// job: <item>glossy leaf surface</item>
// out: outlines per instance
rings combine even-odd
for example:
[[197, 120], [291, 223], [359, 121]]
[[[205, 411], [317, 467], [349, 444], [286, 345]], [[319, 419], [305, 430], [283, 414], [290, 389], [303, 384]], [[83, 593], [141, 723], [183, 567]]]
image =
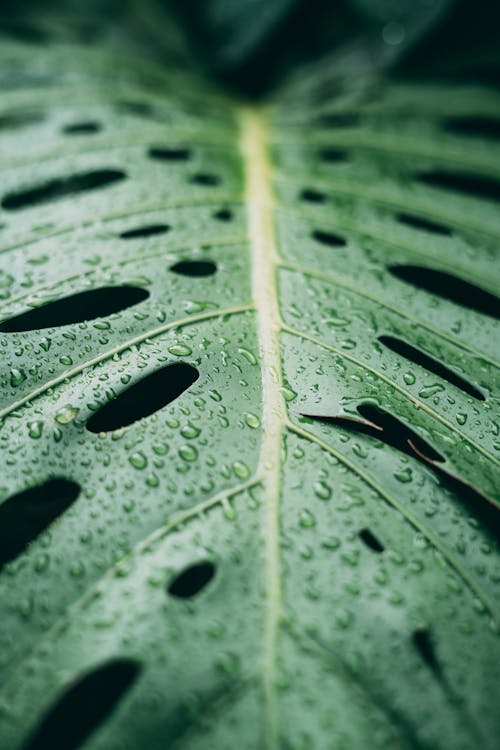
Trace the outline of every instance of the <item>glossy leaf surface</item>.
[[[433, 87], [364, 81], [314, 103], [305, 95], [277, 97], [267, 108], [243, 108], [195, 79], [107, 47], [54, 44], [33, 54], [30, 46], [6, 40], [0, 48], [1, 264], [1, 499], [11, 508], [18, 493], [45, 487], [29, 496], [50, 507], [0, 572], [0, 747], [33, 750], [57, 739], [64, 749], [248, 748], [494, 750], [498, 736], [499, 456], [497, 318], [500, 168], [498, 140], [448, 130], [450, 118], [500, 120], [500, 96], [481, 86]], [[96, 297], [94, 314], [58, 325], [18, 331], [8, 320], [87, 291], [145, 290], [130, 303]], [[78, 496], [49, 516], [54, 479], [81, 488]], [[129, 419], [118, 410], [128, 391], [142, 394]], [[146, 379], [160, 371], [178, 374], [179, 382]]]

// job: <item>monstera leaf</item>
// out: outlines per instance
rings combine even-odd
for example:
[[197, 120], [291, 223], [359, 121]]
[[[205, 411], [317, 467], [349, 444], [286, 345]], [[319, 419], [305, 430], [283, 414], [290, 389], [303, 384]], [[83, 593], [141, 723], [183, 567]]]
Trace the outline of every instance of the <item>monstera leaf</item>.
[[198, 78], [105, 37], [86, 44], [53, 41], [39, 46], [5, 37], [1, 45], [0, 345], [2, 358], [1, 485], [0, 747], [4, 750], [214, 748], [494, 750], [499, 735], [498, 472], [497, 281], [500, 95], [481, 85], [434, 86], [392, 82], [366, 71], [316, 87], [304, 76], [264, 106], [240, 104]]

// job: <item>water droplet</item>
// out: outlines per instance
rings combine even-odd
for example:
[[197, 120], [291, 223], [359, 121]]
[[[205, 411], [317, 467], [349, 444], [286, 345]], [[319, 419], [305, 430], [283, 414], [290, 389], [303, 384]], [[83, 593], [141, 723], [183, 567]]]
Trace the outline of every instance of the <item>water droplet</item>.
[[408, 483], [412, 481], [413, 475], [412, 476], [412, 470], [408, 467], [400, 471], [394, 473], [394, 478], [400, 482], [404, 483]]
[[306, 528], [310, 528], [316, 526], [316, 519], [312, 513], [307, 509], [301, 511], [299, 518], [299, 523], [301, 527]]
[[246, 413], [245, 416], [245, 421], [248, 426], [252, 428], [258, 428], [260, 425], [260, 421], [258, 417], [252, 413]]
[[193, 439], [199, 436], [201, 432], [201, 429], [197, 427], [190, 422], [188, 422], [187, 425], [183, 426], [180, 432], [182, 436], [186, 439]]
[[246, 478], [250, 475], [250, 471], [247, 465], [240, 461], [235, 461], [232, 466], [234, 474], [238, 477], [242, 479]]
[[78, 415], [79, 409], [70, 405], [65, 405], [56, 413], [55, 417], [55, 421], [63, 425], [70, 423]]
[[168, 348], [169, 353], [178, 356], [189, 356], [192, 352], [192, 348], [186, 344], [182, 343], [177, 343]]
[[129, 457], [129, 461], [132, 466], [137, 469], [142, 470], [147, 466], [148, 462], [147, 458], [142, 451], [139, 451], [134, 453]]
[[238, 352], [252, 365], [256, 365], [257, 363], [257, 359], [253, 353], [249, 350], [242, 347], [240, 347], [239, 349], [238, 347]]
[[316, 496], [321, 500], [326, 501], [330, 499], [332, 494], [331, 487], [324, 481], [320, 480], [315, 483], [313, 487]]
[[419, 392], [419, 396], [425, 399], [429, 398], [438, 393], [444, 390], [444, 386], [440, 384], [431, 384], [433, 385], [424, 386]]
[[41, 437], [43, 430], [44, 423], [39, 420], [37, 421], [33, 421], [28, 424], [28, 433], [30, 438], [37, 439]]
[[467, 415], [464, 413], [457, 413], [456, 418], [457, 423], [462, 426], [463, 425], [466, 423], [467, 419]]
[[24, 371], [19, 369], [13, 368], [10, 373], [10, 383], [12, 387], [16, 387], [20, 385], [27, 377]]
[[187, 444], [182, 446], [179, 450], [179, 454], [182, 459], [189, 462], [194, 462], [198, 456], [198, 452], [196, 448], [191, 445]]

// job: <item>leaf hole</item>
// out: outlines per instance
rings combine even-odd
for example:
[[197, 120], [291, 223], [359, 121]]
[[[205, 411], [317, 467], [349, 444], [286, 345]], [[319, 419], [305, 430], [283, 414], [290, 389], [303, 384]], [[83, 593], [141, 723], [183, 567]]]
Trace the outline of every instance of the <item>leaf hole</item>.
[[110, 715], [140, 674], [141, 668], [137, 662], [130, 659], [117, 658], [84, 675], [66, 690], [47, 713], [24, 748], [24, 750], [78, 750], [87, 739]]
[[91, 134], [96, 133], [102, 130], [102, 126], [99, 122], [93, 121], [88, 121], [86, 122], [82, 122], [69, 124], [63, 127], [62, 132], [69, 135], [87, 134]]
[[433, 642], [429, 630], [426, 628], [421, 628], [414, 631], [412, 635], [412, 639], [414, 644], [422, 659], [434, 672], [439, 673], [441, 670], [436, 656]]
[[389, 272], [397, 278], [457, 304], [477, 311], [496, 318], [500, 318], [500, 299], [495, 295], [475, 285], [449, 273], [415, 265], [393, 265], [388, 268]]
[[219, 176], [214, 174], [208, 173], [198, 173], [193, 175], [190, 182], [204, 186], [215, 186], [220, 184], [221, 180]]
[[60, 200], [72, 195], [104, 187], [125, 179], [126, 173], [120, 170], [103, 169], [79, 174], [68, 177], [56, 178], [45, 183], [22, 191], [9, 193], [2, 200], [2, 207], [7, 210], [16, 210]]
[[418, 173], [415, 179], [428, 185], [472, 196], [478, 198], [483, 198], [496, 201], [500, 200], [500, 181], [491, 177], [486, 177], [467, 173], [457, 172], [447, 172], [436, 170], [426, 172]]
[[149, 104], [145, 102], [134, 101], [128, 100], [123, 100], [116, 103], [117, 108], [123, 112], [137, 116], [150, 117], [154, 112], [153, 107]]
[[364, 402], [357, 407], [358, 412], [367, 422], [362, 422], [355, 418], [340, 416], [319, 415], [303, 413], [302, 415], [321, 422], [337, 424], [343, 427], [379, 440], [414, 458], [422, 460], [441, 463], [446, 460], [435, 449], [415, 432], [398, 419], [379, 407]]
[[359, 114], [355, 113], [332, 113], [322, 115], [317, 118], [317, 123], [322, 126], [330, 128], [346, 128], [353, 127], [359, 124], [360, 118]]
[[190, 150], [186, 148], [176, 147], [153, 147], [148, 150], [148, 156], [153, 159], [164, 161], [187, 161], [191, 156]]
[[213, 578], [217, 569], [214, 564], [208, 561], [203, 561], [192, 565], [186, 568], [171, 581], [168, 587], [168, 593], [175, 597], [184, 599], [193, 597], [203, 590]]
[[26, 112], [15, 112], [4, 114], [0, 116], [0, 131], [3, 130], [14, 129], [34, 124], [44, 120], [44, 115], [41, 113], [25, 111]]
[[185, 260], [187, 261], [181, 261], [170, 267], [170, 271], [171, 271], [177, 274], [194, 277], [202, 277], [212, 275], [216, 272], [217, 268], [215, 263], [211, 261], [191, 260], [192, 261]]
[[349, 161], [350, 157], [350, 153], [346, 150], [337, 148], [327, 147], [319, 150], [318, 155], [321, 160], [328, 163], [337, 163], [342, 162]]
[[225, 208], [218, 211], [213, 214], [213, 217], [218, 220], [218, 221], [227, 222], [231, 221], [233, 217], [233, 214], [231, 210]]
[[123, 232], [118, 236], [123, 239], [133, 239], [141, 237], [147, 237], [166, 233], [172, 228], [166, 224], [154, 224], [135, 228]]
[[462, 135], [471, 136], [475, 136], [490, 139], [500, 139], [500, 119], [498, 118], [483, 116], [464, 116], [462, 117], [451, 117], [446, 119], [443, 124], [445, 130]]
[[40, 44], [48, 41], [48, 36], [46, 32], [38, 27], [25, 22], [22, 22], [14, 19], [10, 20], [8, 19], [2, 19], [1, 33], [5, 34], [17, 40], [33, 44]]
[[359, 533], [359, 537], [368, 548], [377, 553], [383, 552], [385, 548], [378, 538], [367, 528], [363, 528]]
[[83, 291], [34, 308], [4, 321], [0, 325], [0, 332], [22, 332], [40, 329], [49, 328], [78, 323], [103, 317], [122, 311], [143, 301], [149, 297], [149, 292], [142, 288], [129, 286], [103, 287], [98, 289]]
[[452, 233], [449, 228], [439, 223], [413, 215], [405, 213], [400, 213], [396, 215], [396, 220], [401, 223], [416, 229], [441, 235], [451, 235]]
[[130, 387], [120, 393], [91, 416], [86, 426], [89, 431], [94, 433], [109, 432], [122, 428], [151, 415], [176, 399], [198, 379], [199, 373], [195, 367], [186, 363], [178, 362], [164, 367], [146, 376]]
[[313, 203], [324, 203], [326, 200], [326, 196], [325, 194], [313, 189], [306, 188], [301, 191], [300, 195], [300, 199], [303, 201]]
[[365, 403], [358, 405], [357, 410], [361, 416], [378, 427], [382, 430], [382, 439], [389, 444], [403, 452], [408, 453], [414, 456], [414, 452], [412, 446], [423, 456], [427, 459], [434, 462], [445, 462], [444, 457], [440, 454], [428, 443], [415, 432], [401, 421], [386, 411], [377, 406]]
[[313, 239], [322, 244], [333, 247], [345, 246], [347, 244], [345, 239], [339, 235], [332, 232], [328, 232], [320, 230], [314, 230], [311, 235]]
[[8, 562], [19, 556], [28, 546], [35, 539], [76, 500], [81, 490], [80, 486], [75, 482], [62, 478], [53, 478], [39, 485], [20, 492], [10, 497], [0, 505], [0, 569]]
[[377, 338], [381, 343], [395, 353], [416, 364], [423, 367], [427, 370], [449, 382], [477, 400], [484, 401], [485, 397], [479, 389], [439, 361], [431, 357], [415, 347], [402, 340], [392, 336], [386, 335], [382, 335]]

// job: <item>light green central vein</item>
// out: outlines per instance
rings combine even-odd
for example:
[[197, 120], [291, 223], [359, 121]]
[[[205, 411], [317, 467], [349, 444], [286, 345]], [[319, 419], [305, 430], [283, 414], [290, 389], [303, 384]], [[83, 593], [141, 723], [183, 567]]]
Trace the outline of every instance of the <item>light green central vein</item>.
[[279, 728], [276, 682], [277, 641], [282, 608], [279, 548], [279, 510], [282, 431], [286, 415], [284, 401], [281, 390], [281, 365], [279, 339], [280, 321], [276, 284], [277, 254], [274, 229], [272, 185], [267, 132], [263, 114], [257, 109], [244, 109], [241, 113], [241, 148], [246, 168], [246, 195], [253, 270], [252, 287], [257, 316], [263, 388], [263, 433], [258, 474], [264, 477], [266, 517], [266, 584], [267, 598], [263, 662], [263, 682], [266, 711], [264, 746], [270, 750], [279, 746]]

